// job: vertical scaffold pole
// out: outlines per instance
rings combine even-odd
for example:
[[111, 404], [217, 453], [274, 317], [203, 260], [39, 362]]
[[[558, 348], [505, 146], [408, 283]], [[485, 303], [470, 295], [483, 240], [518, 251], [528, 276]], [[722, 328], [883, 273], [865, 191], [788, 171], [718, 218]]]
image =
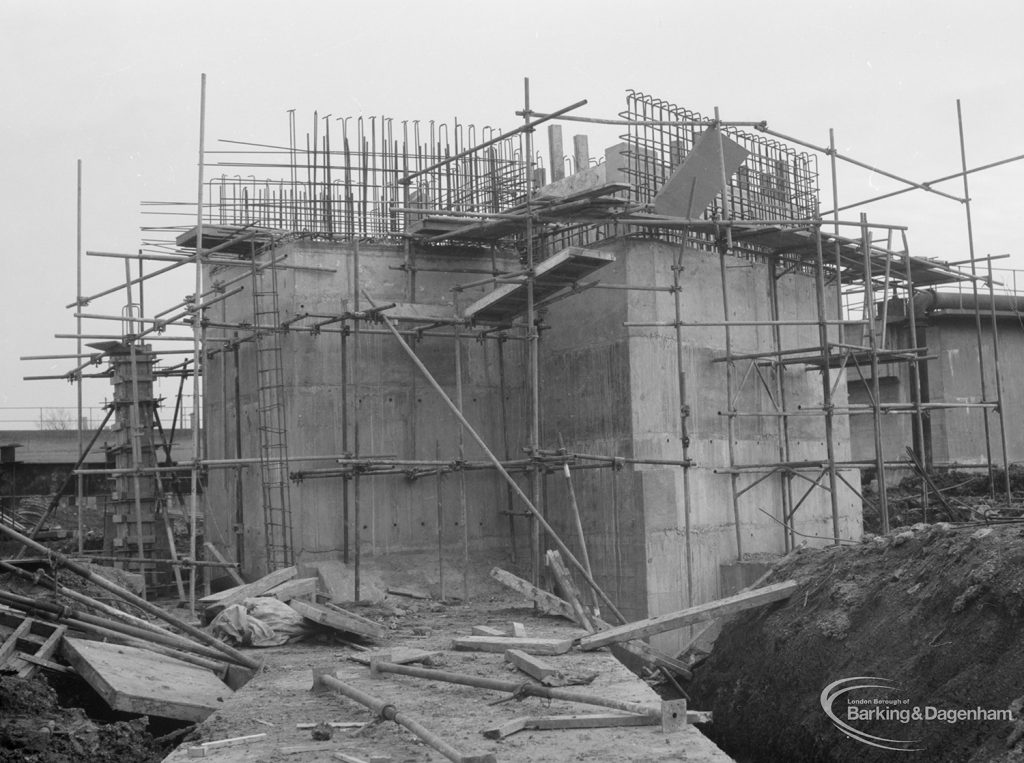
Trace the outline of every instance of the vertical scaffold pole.
[[[195, 310], [193, 325], [193, 375], [192, 426], [192, 462], [190, 476], [190, 507], [189, 518], [190, 540], [190, 559], [197, 559], [197, 538], [200, 447], [200, 392], [202, 321], [201, 297], [202, 293], [203, 232], [204, 176], [206, 90], [206, 74], [202, 72], [201, 81], [198, 158], [197, 171], [196, 250], [193, 305]], [[195, 614], [196, 584], [196, 566], [189, 567], [189, 595], [190, 611]]]

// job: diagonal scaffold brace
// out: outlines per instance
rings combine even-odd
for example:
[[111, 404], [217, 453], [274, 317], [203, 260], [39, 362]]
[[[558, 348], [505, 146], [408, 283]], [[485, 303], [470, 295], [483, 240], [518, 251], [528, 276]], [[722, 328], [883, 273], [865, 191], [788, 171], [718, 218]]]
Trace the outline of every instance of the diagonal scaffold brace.
[[[385, 313], [381, 312], [377, 316], [398, 342], [410, 359], [449, 408], [464, 428], [482, 449], [487, 458], [536, 520], [538, 524], [547, 534], [566, 560], [568, 560], [621, 623], [627, 622], [614, 603], [598, 585], [584, 566], [572, 553], [534, 504], [505, 469], [501, 462], [447, 394], [398, 331]], [[364, 290], [363, 295], [372, 306], [377, 307], [376, 303]]]

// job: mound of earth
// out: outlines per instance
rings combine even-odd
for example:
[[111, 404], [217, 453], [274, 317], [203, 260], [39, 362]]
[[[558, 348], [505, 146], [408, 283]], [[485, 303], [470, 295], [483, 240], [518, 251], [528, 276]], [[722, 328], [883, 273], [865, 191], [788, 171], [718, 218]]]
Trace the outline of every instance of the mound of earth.
[[[714, 711], [714, 723], [704, 730], [725, 751], [742, 761], [967, 761], [974, 763], [1024, 760], [1024, 528], [1019, 524], [959, 527], [943, 524], [922, 525], [859, 545], [819, 550], [802, 549], [780, 561], [769, 582], [796, 579], [800, 586], [788, 601], [739, 615], [724, 627], [711, 656], [697, 668], [691, 694], [694, 707]], [[822, 705], [830, 705], [834, 721]]]
[[146, 732], [147, 721], [145, 717], [127, 722], [99, 723], [92, 721], [81, 708], [63, 708], [58, 705], [56, 692], [42, 679], [23, 679], [8, 675], [0, 675], [0, 761], [32, 761], [40, 763], [117, 763], [159, 761], [164, 755]]

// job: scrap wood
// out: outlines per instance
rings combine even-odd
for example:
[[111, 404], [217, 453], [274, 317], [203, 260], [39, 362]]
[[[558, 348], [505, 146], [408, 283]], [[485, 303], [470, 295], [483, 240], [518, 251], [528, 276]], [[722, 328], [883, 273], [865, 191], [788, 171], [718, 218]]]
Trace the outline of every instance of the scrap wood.
[[218, 709], [233, 692], [210, 671], [139, 648], [68, 638], [62, 641], [62, 655], [108, 704], [112, 709], [139, 714], [200, 722]]
[[546, 661], [530, 655], [519, 649], [507, 649], [505, 653], [505, 659], [521, 671], [538, 681], [542, 682], [548, 677], [561, 674], [558, 668]]
[[564, 563], [558, 550], [547, 550], [546, 555], [546, 563], [551, 571], [564, 598], [571, 607], [573, 614], [572, 619], [585, 629], [592, 631], [596, 629], [591, 615], [583, 606], [580, 600], [579, 592], [569, 572]]
[[373, 639], [383, 638], [385, 632], [383, 627], [377, 623], [337, 607], [329, 607], [300, 600], [293, 600], [288, 604], [292, 609], [307, 619], [333, 629], [350, 633]]
[[387, 593], [408, 598], [423, 600], [431, 600], [431, 595], [409, 589], [404, 588], [388, 587], [386, 590]]
[[18, 671], [18, 677], [27, 678], [34, 674], [36, 666], [41, 666], [57, 672], [69, 672], [67, 668], [49, 660], [55, 653], [61, 641], [68, 630], [66, 625], [58, 625], [40, 646], [32, 653], [22, 653], [18, 656], [28, 664]]
[[[366, 725], [367, 722], [361, 722], [357, 721], [353, 722], [331, 722], [329, 721], [324, 723], [332, 728], [339, 729], [361, 728]], [[296, 724], [296, 730], [311, 730], [320, 724], [313, 722], [300, 722]]]
[[233, 604], [242, 603], [245, 599], [261, 595], [272, 588], [297, 576], [298, 568], [293, 566], [274, 571], [253, 582], [221, 591], [199, 599], [205, 610], [212, 614]]
[[493, 636], [497, 637], [510, 635], [507, 631], [490, 626], [482, 625], [484, 626], [473, 626], [471, 630], [471, 635], [478, 636]]
[[588, 635], [580, 639], [580, 647], [585, 650], [591, 650], [614, 643], [640, 638], [677, 629], [716, 617], [766, 605], [778, 601], [788, 599], [799, 585], [794, 579], [745, 593], [678, 611], [626, 624]]
[[573, 639], [499, 637], [493, 636], [471, 636], [455, 638], [452, 642], [453, 647], [457, 650], [480, 651], [504, 653], [507, 649], [520, 649], [528, 654], [557, 655], [567, 653], [572, 647]]
[[662, 721], [657, 717], [633, 714], [609, 713], [605, 714], [590, 714], [538, 717], [520, 717], [494, 727], [483, 730], [482, 734], [489, 739], [501, 739], [523, 730], [548, 730], [648, 726], [659, 725]]
[[222, 748], [238, 746], [247, 744], [267, 738], [267, 733], [256, 734], [218, 740], [203, 743], [197, 746], [190, 747], [188, 750], [188, 757], [206, 757], [210, 751], [215, 751]]
[[[313, 668], [313, 692], [335, 691], [359, 703], [375, 712], [384, 720], [389, 720], [407, 729], [428, 745], [450, 760], [465, 763], [496, 763], [495, 755], [489, 753], [483, 754], [465, 755], [391, 704], [363, 692], [356, 688], [337, 679], [332, 669]], [[406, 670], [408, 666], [395, 666]]]
[[[398, 664], [406, 664], [420, 662], [429, 662], [441, 656], [441, 651], [430, 651], [414, 648], [400, 646], [391, 648], [387, 652], [391, 657], [386, 661]], [[347, 656], [349, 660], [368, 666], [373, 658], [379, 656], [382, 652], [368, 651]]]
[[26, 617], [0, 646], [0, 669], [4, 666], [10, 658], [16, 656], [17, 642], [29, 634], [32, 628], [33, 620]]
[[318, 579], [314, 577], [296, 578], [282, 583], [264, 592], [261, 596], [272, 597], [286, 603], [296, 598], [301, 598], [312, 597], [316, 595]]
[[493, 567], [490, 573], [491, 577], [507, 587], [523, 595], [537, 604], [543, 612], [562, 616], [566, 619], [575, 622], [573, 610], [569, 603], [556, 596], [533, 585], [529, 582], [517, 576], [498, 567]]
[[238, 572], [238, 564], [229, 563], [212, 542], [207, 541], [203, 544], [205, 548], [215, 560], [224, 565], [224, 568], [230, 577], [234, 580], [237, 585], [245, 585], [245, 581]]

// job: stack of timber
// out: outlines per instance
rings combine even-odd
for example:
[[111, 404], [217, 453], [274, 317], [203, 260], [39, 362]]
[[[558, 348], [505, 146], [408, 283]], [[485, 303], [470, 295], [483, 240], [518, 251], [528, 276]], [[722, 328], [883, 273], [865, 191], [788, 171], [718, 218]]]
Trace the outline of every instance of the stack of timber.
[[[298, 567], [292, 566], [274, 571], [253, 582], [238, 585], [202, 598], [199, 602], [203, 609], [203, 620], [208, 623], [219, 613], [231, 606], [242, 604], [248, 599], [259, 597], [273, 597], [285, 603], [308, 622], [325, 629], [372, 640], [383, 638], [385, 631], [379, 624], [339, 606], [318, 591], [318, 579], [314, 577], [298, 578]], [[318, 599], [325, 600], [321, 604]]]

